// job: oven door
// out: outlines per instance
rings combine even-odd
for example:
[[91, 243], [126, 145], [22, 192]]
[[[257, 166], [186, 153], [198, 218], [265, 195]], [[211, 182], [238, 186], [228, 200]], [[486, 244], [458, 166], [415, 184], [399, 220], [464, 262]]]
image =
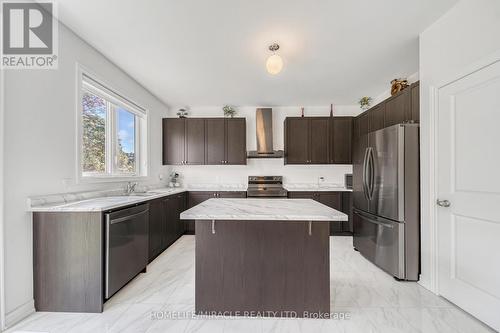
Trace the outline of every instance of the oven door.
[[353, 241], [354, 247], [367, 259], [388, 273], [400, 279], [405, 279], [404, 227], [404, 223], [393, 221], [366, 213], [355, 209], [353, 212], [353, 232], [354, 236]]
[[106, 277], [105, 282], [105, 299], [109, 298], [139, 273], [147, 266], [148, 258], [148, 242], [149, 204], [145, 204], [134, 207], [125, 209], [110, 213], [105, 214], [106, 224], [106, 250], [105, 271]]

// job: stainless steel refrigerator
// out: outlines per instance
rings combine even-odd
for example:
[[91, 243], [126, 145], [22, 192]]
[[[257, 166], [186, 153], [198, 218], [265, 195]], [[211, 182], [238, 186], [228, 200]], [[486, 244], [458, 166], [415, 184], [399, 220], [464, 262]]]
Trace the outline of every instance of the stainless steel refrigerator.
[[419, 124], [400, 124], [363, 135], [354, 142], [353, 163], [353, 200], [354, 204], [353, 219], [353, 245], [363, 256], [385, 271], [399, 279], [408, 280], [418, 280], [420, 267], [420, 207], [419, 174]]

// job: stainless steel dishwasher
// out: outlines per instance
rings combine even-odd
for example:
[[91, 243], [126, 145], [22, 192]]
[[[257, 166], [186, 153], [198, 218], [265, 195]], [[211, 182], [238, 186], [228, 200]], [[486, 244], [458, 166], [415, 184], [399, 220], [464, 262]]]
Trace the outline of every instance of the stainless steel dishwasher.
[[109, 298], [138, 274], [146, 268], [148, 260], [148, 235], [149, 213], [149, 204], [142, 204], [137, 206], [107, 213], [105, 214], [106, 228], [105, 271], [105, 299]]

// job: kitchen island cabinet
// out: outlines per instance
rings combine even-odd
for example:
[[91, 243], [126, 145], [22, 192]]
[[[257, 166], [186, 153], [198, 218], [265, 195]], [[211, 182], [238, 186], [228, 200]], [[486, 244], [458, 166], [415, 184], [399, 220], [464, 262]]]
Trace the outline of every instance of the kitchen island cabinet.
[[313, 315], [329, 316], [330, 308], [329, 226], [329, 222], [347, 220], [347, 215], [309, 199], [210, 199], [182, 213], [181, 219], [196, 220], [195, 281], [195, 311], [199, 314], [215, 312], [238, 316], [257, 311], [261, 316], [284, 317], [290, 316], [302, 317]]

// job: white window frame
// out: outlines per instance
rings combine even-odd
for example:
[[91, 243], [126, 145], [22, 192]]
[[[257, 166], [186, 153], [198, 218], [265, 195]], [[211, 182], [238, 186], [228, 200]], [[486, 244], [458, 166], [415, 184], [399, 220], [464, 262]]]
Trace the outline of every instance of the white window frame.
[[[77, 168], [76, 175], [77, 183], [85, 183], [143, 180], [148, 179], [149, 172], [148, 155], [149, 128], [148, 111], [124, 96], [89, 71], [80, 65], [77, 65], [77, 126], [77, 151], [76, 162]], [[102, 98], [106, 101], [106, 159], [105, 163], [106, 167], [105, 173], [89, 173], [83, 171], [83, 163], [82, 159], [83, 147], [83, 135], [82, 100], [84, 92], [88, 92]], [[136, 164], [134, 173], [129, 173], [119, 172], [118, 167], [118, 153], [117, 149], [118, 145], [117, 120], [116, 107], [122, 108], [134, 114], [135, 118], [135, 148]]]

